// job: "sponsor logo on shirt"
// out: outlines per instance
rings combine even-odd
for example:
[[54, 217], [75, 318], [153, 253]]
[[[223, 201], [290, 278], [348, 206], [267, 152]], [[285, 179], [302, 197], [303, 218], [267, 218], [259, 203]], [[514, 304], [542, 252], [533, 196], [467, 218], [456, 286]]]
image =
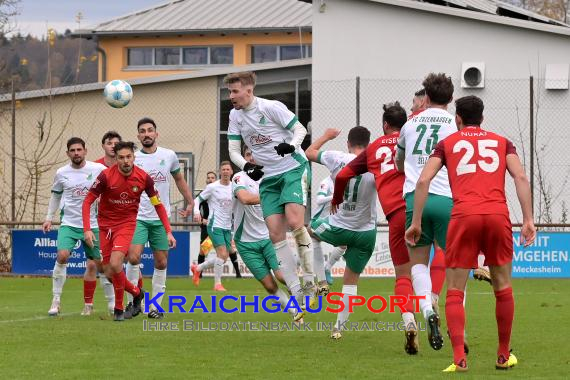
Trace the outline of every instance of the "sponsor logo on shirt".
[[167, 181], [167, 177], [161, 172], [156, 170], [152, 170], [148, 172], [149, 176], [152, 178], [155, 183], [166, 183]]
[[269, 143], [273, 141], [271, 137], [260, 134], [256, 135], [252, 135], [250, 138], [250, 140], [251, 146], [255, 146], [264, 145]]
[[78, 197], [76, 198], [84, 197], [86, 196], [89, 190], [90, 189], [86, 186], [77, 186], [72, 189], [72, 197]]

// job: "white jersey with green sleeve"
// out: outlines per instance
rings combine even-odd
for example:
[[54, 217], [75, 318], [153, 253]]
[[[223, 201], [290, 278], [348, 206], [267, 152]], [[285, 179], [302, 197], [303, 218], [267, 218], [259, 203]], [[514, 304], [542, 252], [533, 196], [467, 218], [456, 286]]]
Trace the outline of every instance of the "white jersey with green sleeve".
[[[77, 169], [68, 164], [58, 169], [55, 176], [51, 191], [58, 194], [62, 194], [61, 205], [61, 224], [72, 227], [83, 228], [82, 213], [82, 207], [84, 199], [93, 183], [101, 172], [107, 168], [104, 165], [87, 160], [82, 168]], [[98, 228], [97, 217], [97, 203], [92, 203], [90, 214], [90, 223], [92, 228]]]
[[330, 175], [323, 179], [320, 183], [319, 188], [316, 199], [313, 209], [311, 219], [323, 218], [329, 216], [332, 197], [334, 190], [334, 183]]
[[[158, 147], [154, 153], [146, 153], [141, 150], [135, 152], [135, 164], [149, 174], [149, 176], [153, 179], [161, 201], [165, 208], [169, 217], [171, 216], [170, 201], [170, 177], [180, 171], [180, 165], [176, 153], [169, 149]], [[153, 205], [151, 203], [147, 194], [144, 191], [141, 196], [140, 204], [137, 217], [138, 220], [160, 220]]]
[[195, 214], [199, 213], [199, 204], [204, 201], [207, 201], [209, 209], [208, 226], [210, 227], [231, 230], [232, 226], [232, 208], [233, 204], [232, 187], [231, 182], [226, 185], [224, 185], [218, 180], [207, 185], [206, 187], [195, 200], [194, 212]]
[[262, 240], [269, 239], [269, 233], [263, 217], [262, 209], [260, 204], [252, 205], [243, 205], [237, 198], [237, 192], [243, 190], [255, 195], [259, 195], [259, 181], [252, 180], [245, 172], [241, 171], [234, 175], [232, 182], [233, 206], [234, 227], [234, 240], [242, 242], [258, 242]]
[[[443, 140], [453, 133], [457, 132], [457, 127], [455, 121], [455, 117], [445, 110], [437, 108], [429, 108], [408, 120], [401, 130], [398, 142], [398, 149], [405, 151], [405, 159], [404, 163], [405, 171], [405, 181], [403, 191], [404, 195], [411, 192], [415, 191], [416, 184], [425, 165], [430, 155], [438, 142]], [[448, 178], [447, 169], [444, 165], [431, 182], [429, 189], [430, 193], [451, 197], [451, 191]]]
[[[342, 228], [352, 231], [368, 231], [376, 228], [376, 222], [377, 208], [376, 201], [377, 195], [374, 175], [370, 172], [351, 178], [345, 189], [343, 204], [339, 205], [339, 209], [337, 213], [329, 216], [329, 225]], [[331, 173], [333, 181], [341, 169], [354, 159], [356, 155], [337, 151], [320, 151], [318, 155], [318, 162], [326, 166]]]
[[284, 142], [289, 143], [294, 135], [291, 129], [298, 121], [297, 117], [282, 102], [255, 97], [251, 105], [246, 109], [238, 110], [232, 108], [229, 117], [228, 140], [242, 140], [251, 150], [257, 164], [262, 165], [265, 178], [281, 174], [297, 167], [302, 163], [307, 162], [303, 149], [299, 148], [292, 154], [282, 157], [277, 154], [275, 147]]

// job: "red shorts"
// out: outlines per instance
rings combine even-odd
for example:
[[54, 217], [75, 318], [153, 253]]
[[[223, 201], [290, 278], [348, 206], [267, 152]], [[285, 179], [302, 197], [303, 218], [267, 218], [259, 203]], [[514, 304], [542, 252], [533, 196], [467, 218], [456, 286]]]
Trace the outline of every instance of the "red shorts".
[[445, 252], [446, 263], [446, 267], [455, 268], [473, 269], [478, 267], [478, 257], [481, 252], [485, 255], [485, 265], [499, 266], [507, 264], [512, 262], [513, 256], [512, 226], [508, 216], [497, 214], [490, 214], [488, 215], [470, 215], [458, 217], [452, 217], [448, 226], [447, 241], [447, 248]]
[[100, 247], [102, 255], [102, 263], [107, 264], [110, 262], [111, 252], [116, 251], [122, 252], [126, 256], [128, 253], [129, 248], [135, 231], [136, 225], [126, 225], [121, 227], [106, 228], [100, 227], [99, 231]]
[[406, 229], [405, 227], [406, 223], [406, 212], [404, 207], [393, 212], [389, 215], [387, 217], [389, 228], [389, 248], [394, 266], [397, 266], [405, 264], [409, 262], [409, 256], [404, 237]]

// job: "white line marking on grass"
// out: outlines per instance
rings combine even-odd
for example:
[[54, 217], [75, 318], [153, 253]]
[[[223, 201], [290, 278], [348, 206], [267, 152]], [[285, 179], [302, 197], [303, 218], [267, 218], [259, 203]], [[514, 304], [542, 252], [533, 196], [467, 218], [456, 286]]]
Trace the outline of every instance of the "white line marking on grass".
[[68, 313], [60, 314], [57, 316], [39, 316], [31, 318], [20, 319], [10, 320], [0, 320], [0, 323], [9, 323], [24, 322], [41, 320], [52, 319], [57, 319], [60, 317], [70, 316], [74, 315], [78, 315], [81, 313], [76, 312], [74, 313]]

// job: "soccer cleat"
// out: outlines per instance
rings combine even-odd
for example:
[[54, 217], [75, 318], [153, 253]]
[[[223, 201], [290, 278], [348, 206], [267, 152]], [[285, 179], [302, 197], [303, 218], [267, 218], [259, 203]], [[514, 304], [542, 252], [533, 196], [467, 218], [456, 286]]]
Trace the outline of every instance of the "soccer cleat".
[[152, 309], [148, 314], [148, 318], [151, 319], [163, 319], [164, 317], [164, 313], [160, 312], [156, 311], [158, 310]]
[[334, 340], [339, 340], [342, 338], [342, 334], [341, 330], [335, 327], [334, 327], [331, 333], [330, 338]]
[[322, 281], [320, 282], [319, 282], [316, 295], [325, 297], [329, 294], [330, 290], [327, 281]]
[[332, 285], [334, 280], [332, 275], [330, 271], [331, 270], [325, 269], [325, 276], [326, 280], [329, 285]]
[[193, 283], [195, 286], [199, 286], [200, 281], [201, 273], [198, 269], [198, 265], [194, 264], [191, 265], [192, 279]]
[[226, 292], [227, 291], [223, 286], [221, 283], [215, 285], [213, 290], [216, 291], [222, 292]]
[[428, 316], [427, 320], [428, 338], [430, 346], [435, 350], [440, 350], [443, 346], [443, 338], [440, 331], [439, 327], [440, 323], [439, 316], [435, 312], [431, 312]]
[[88, 316], [92, 315], [93, 311], [93, 304], [85, 304], [83, 309], [81, 313], [81, 316]]
[[124, 311], [124, 319], [132, 319], [133, 317], [133, 303], [131, 302], [130, 301]]
[[304, 314], [305, 316], [305, 311], [295, 311], [293, 315], [293, 321], [295, 322], [304, 323], [303, 320]]
[[467, 372], [468, 370], [467, 364], [465, 360], [466, 359], [462, 359], [458, 365], [454, 364], [456, 363], [453, 363], [448, 367], [441, 372]]
[[304, 311], [306, 309], [306, 305], [305, 305], [307, 298], [305, 297], [309, 297], [309, 305], [311, 309], [313, 309], [317, 306], [318, 302], [316, 298], [317, 288], [312, 282], [306, 282], [302, 288], [301, 291], [301, 307]]
[[405, 352], [410, 355], [414, 355], [418, 353], [419, 347], [418, 331], [415, 322], [410, 322], [405, 328]]
[[139, 287], [139, 293], [137, 296], [133, 296], [133, 307], [132, 316], [135, 317], [140, 314], [142, 310], [141, 308], [142, 302], [144, 298], [144, 289]]
[[496, 363], [496, 369], [503, 370], [505, 370], [513, 367], [518, 364], [518, 360], [514, 354], [510, 353], [508, 359], [505, 359], [503, 355], [500, 355]]
[[121, 322], [125, 320], [124, 315], [124, 314], [123, 310], [119, 309], [114, 309], [114, 321]]
[[490, 273], [488, 269], [484, 267], [477, 267], [473, 272], [473, 278], [480, 281], [485, 281], [489, 283], [490, 284], [492, 284]]
[[51, 306], [48, 312], [48, 315], [51, 316], [56, 316], [59, 314], [60, 310], [60, 299], [53, 298]]

